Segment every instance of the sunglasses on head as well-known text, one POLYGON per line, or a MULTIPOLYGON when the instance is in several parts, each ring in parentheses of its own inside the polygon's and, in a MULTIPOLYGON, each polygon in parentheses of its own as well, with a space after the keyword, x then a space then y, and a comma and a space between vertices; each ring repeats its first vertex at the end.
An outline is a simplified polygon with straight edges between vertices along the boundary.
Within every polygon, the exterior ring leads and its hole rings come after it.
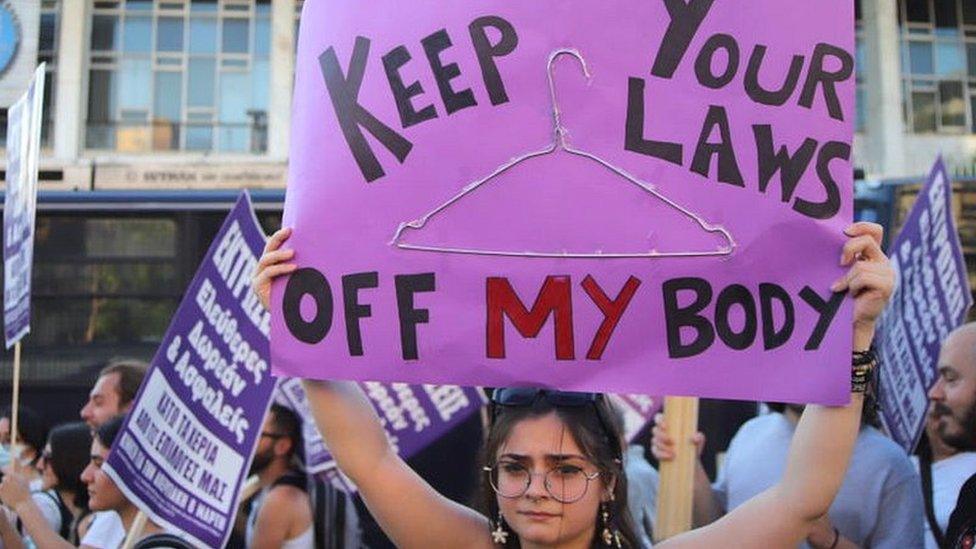
POLYGON ((561 407, 574 408, 592 405, 599 423, 614 455, 618 460, 622 458, 622 451, 620 442, 615 439, 599 404, 607 398, 602 394, 582 392, 560 391, 532 388, 497 388, 492 392, 491 401, 493 405, 491 411, 491 419, 493 424, 501 407, 530 407, 540 400, 544 400, 554 407, 561 407))

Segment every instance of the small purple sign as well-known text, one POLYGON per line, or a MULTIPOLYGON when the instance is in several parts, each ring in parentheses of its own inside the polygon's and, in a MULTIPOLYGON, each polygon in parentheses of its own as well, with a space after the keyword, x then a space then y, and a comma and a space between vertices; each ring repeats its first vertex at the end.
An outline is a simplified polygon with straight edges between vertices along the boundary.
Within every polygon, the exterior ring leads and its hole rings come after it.
POLYGON ((964 322, 972 300, 965 264, 951 208, 952 186, 941 157, 935 165, 899 235, 888 252, 897 275, 897 287, 878 325, 876 343, 882 364, 880 400, 883 423, 893 439, 911 453, 923 430, 928 403, 927 392, 936 381, 938 358, 941 344, 949 332, 964 322))
POLYGON ((270 374, 268 337, 270 316, 250 289, 250 280, 265 241, 246 192, 238 200, 212 244, 171 323, 133 407, 104 467, 126 496, 159 525, 183 532, 198 546, 222 547, 231 531, 238 506, 240 488, 246 476, 276 381, 270 374))
POLYGON ((630 394, 611 395, 614 406, 620 411, 623 418, 624 435, 630 443, 640 443, 634 439, 662 408, 664 398, 653 396, 630 394))
POLYGON ((30 311, 31 281, 34 235, 42 104, 45 79, 45 65, 41 64, 35 72, 34 79, 21 97, 8 111, 7 134, 7 160, 4 203, 4 318, 5 340, 8 349, 27 334, 30 329, 30 311))
MULTIPOLYGON (((360 386, 372 403, 386 431, 391 444, 403 459, 408 459, 441 437, 482 408, 486 401, 483 391, 479 388, 463 387, 451 385, 410 385, 402 383, 361 382, 360 386)), ((348 490, 353 488, 351 482, 338 473, 335 462, 323 441, 312 419, 301 380, 294 378, 281 379, 279 386, 279 401, 293 409, 305 419, 303 433, 305 442, 306 468, 310 474, 321 473, 340 488, 348 490)))

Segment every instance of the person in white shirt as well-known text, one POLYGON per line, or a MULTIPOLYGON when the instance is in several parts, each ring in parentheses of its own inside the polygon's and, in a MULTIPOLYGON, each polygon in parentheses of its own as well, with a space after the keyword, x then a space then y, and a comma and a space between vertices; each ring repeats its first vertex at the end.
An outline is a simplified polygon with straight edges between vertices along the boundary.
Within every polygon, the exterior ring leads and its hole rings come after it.
MULTIPOLYGON (((129 411, 148 368, 144 362, 133 360, 120 360, 112 362, 102 369, 85 405, 80 412, 81 418, 94 430, 114 417, 129 411)), ((81 540, 80 549, 115 549, 121 546, 126 535, 121 520, 114 511, 101 511, 94 514, 93 522, 81 540)))
MULTIPOLYGON (((102 470, 102 466, 108 459, 114 441, 124 425, 125 416, 118 416, 101 425, 95 432, 92 444, 90 461, 80 477, 88 486, 90 508, 95 511, 114 511, 121 520, 123 533, 130 531, 140 510, 125 495, 114 481, 102 470)), ((137 543, 155 535, 165 533, 163 529, 151 520, 147 520, 137 543)), ((173 549, 192 549, 192 546, 175 536, 167 536, 169 542, 164 546, 173 549)))
POLYGON ((314 545, 312 506, 307 490, 307 478, 296 466, 296 455, 302 448, 301 421, 294 412, 278 404, 273 404, 266 415, 249 474, 258 476, 261 490, 252 502, 246 529, 246 544, 249 549, 270 548, 311 549, 314 545))

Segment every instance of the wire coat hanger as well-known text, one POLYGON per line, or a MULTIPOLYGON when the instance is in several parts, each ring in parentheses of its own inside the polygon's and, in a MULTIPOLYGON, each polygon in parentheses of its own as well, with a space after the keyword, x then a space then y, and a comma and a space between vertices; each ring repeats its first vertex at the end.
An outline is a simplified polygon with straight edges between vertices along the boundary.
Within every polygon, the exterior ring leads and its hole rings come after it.
POLYGON ((710 224, 700 216, 678 204, 657 191, 654 186, 635 177, 625 170, 613 165, 594 154, 572 147, 567 140, 568 130, 563 126, 554 83, 553 68, 555 62, 560 56, 568 55, 577 59, 587 80, 591 78, 586 61, 576 48, 561 48, 550 53, 547 64, 547 74, 553 118, 553 142, 546 148, 519 156, 498 167, 488 175, 465 186, 454 196, 421 217, 412 221, 400 223, 390 243, 401 249, 419 251, 476 255, 543 258, 649 258, 727 256, 733 253, 735 246, 732 236, 724 227, 710 224), (654 249, 637 253, 604 253, 600 251, 588 253, 487 250, 451 247, 416 245, 400 241, 408 230, 421 231, 428 221, 489 181, 528 160, 553 153, 558 150, 592 160, 617 175, 627 180, 692 220, 708 233, 722 235, 727 244, 710 251, 691 251, 661 252, 654 249))

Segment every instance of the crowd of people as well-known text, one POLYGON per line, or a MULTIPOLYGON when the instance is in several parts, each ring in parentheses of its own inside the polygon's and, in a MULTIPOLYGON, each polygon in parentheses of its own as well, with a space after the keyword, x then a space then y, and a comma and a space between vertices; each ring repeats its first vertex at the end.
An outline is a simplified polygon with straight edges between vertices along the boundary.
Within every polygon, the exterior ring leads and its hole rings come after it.
MULTIPOLYGON (((642 445, 629 445, 623 435, 621 414, 604 395, 503 387, 492 391, 486 421, 481 463, 469 464, 483 479, 482 499, 468 506, 441 495, 396 454, 369 400, 354 383, 305 380, 304 385, 315 424, 345 476, 355 484, 369 514, 360 518, 351 497, 303 471, 303 418, 287 407, 272 404, 261 426, 249 474, 255 489, 242 503, 230 546, 253 548, 364 547, 359 521, 374 520, 391 541, 399 547, 650 547, 653 539, 659 481, 642 445)), ((699 459, 694 488, 694 530, 659 543, 659 547, 972 547, 976 530, 976 323, 964 325, 946 338, 938 361, 938 380, 931 390, 925 437, 916 456, 910 456, 880 430, 868 380, 876 362, 870 348, 876 321, 893 289, 893 272, 880 248, 880 227, 863 223, 850 226, 843 256, 849 271, 834 289, 849 292, 854 300, 851 402, 843 407, 765 403, 765 411, 743 425, 727 447, 718 477, 713 483, 699 459)), ((139 510, 102 468, 147 372, 147 364, 132 360, 111 362, 100 373, 77 420, 47 429, 43 418, 25 406, 19 409, 17 449, 10 448, 10 409, 0 414, 0 465, 6 464, 0 487, 0 541, 3 547, 56 547, 118 548, 139 520, 139 510)), ((271 280, 294 269, 293 252, 282 247, 290 232, 284 230, 271 237, 254 280, 254 290, 268 307, 271 280)), ((179 533, 150 522, 139 525, 134 547, 190 547, 179 533)), ((648 442, 654 462, 674 460, 676 443, 659 415, 648 442)), ((700 451, 708 444, 699 432, 692 440, 700 451)))

